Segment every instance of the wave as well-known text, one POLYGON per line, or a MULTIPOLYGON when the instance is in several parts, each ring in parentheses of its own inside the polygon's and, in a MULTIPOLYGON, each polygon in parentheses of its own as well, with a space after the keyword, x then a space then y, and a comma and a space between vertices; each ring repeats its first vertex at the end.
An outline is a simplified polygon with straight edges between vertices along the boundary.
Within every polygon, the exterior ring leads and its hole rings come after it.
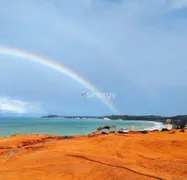
POLYGON ((161 122, 159 122, 147 121, 153 124, 153 126, 152 127, 144 128, 144 130, 150 130, 148 131, 157 130, 162 130, 162 128, 166 128, 166 125, 161 122))

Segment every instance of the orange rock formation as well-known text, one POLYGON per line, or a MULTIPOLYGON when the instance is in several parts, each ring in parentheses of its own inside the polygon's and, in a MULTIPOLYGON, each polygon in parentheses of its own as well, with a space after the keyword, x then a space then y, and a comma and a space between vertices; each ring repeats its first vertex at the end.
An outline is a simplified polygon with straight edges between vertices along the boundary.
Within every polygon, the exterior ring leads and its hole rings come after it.
POLYGON ((71 180, 99 180, 103 179, 110 180, 170 180, 187 180, 187 132, 181 132, 177 131, 173 133, 169 132, 150 132, 147 134, 141 134, 141 133, 122 135, 118 134, 102 135, 97 134, 87 137, 74 137, 71 139, 64 139, 56 136, 50 137, 43 135, 21 135, 5 138, 0 138, 0 180, 71 180))

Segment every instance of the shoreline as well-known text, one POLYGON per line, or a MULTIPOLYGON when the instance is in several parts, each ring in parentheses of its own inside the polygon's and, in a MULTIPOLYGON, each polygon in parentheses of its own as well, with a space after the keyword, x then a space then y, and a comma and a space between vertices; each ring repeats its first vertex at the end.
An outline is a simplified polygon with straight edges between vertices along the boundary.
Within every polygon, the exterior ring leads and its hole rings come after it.
MULTIPOLYGON (((23 133, 17 133, 6 136, 4 135, 0 135, 0 138, 5 138, 17 135, 39 135, 37 134, 42 135, 48 135, 63 136, 87 136, 92 133, 96 132, 97 131, 93 131, 91 132, 90 132, 86 134, 79 134, 75 135, 71 134, 70 135, 58 134, 60 135, 53 133, 28 133, 29 134, 25 133, 27 134, 23 133)), ((162 128, 166 128, 165 127, 164 123, 160 122, 148 121, 137 121, 140 122, 148 122, 154 124, 154 126, 146 128, 143 128, 143 127, 137 130, 136 131, 136 126, 134 132, 144 131, 145 130, 150 132, 154 130, 159 130, 160 132, 162 128)), ((130 131, 131 131, 131 127, 128 127, 130 128, 126 128, 130 131)), ((132 122, 137 122, 136 120, 132 120, 132 122)), ((114 121, 112 120, 106 120, 109 121, 114 121)), ((118 131, 120 128, 119 126, 118 131)))
POLYGON ((144 128, 144 130, 152 131, 153 130, 161 130, 161 129, 166 127, 166 126, 163 122, 149 121, 144 121, 146 122, 150 122, 154 124, 154 126, 150 128, 144 128))

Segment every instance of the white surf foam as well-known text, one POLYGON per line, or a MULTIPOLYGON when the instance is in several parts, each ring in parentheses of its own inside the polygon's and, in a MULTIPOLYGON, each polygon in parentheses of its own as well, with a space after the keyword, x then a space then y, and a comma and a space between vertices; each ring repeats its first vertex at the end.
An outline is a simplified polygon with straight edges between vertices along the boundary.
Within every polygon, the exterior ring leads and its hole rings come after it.
POLYGON ((161 122, 159 122, 147 121, 153 124, 153 126, 152 127, 144 128, 144 130, 150 130, 148 131, 157 130, 162 130, 162 128, 166 128, 166 125, 161 122))

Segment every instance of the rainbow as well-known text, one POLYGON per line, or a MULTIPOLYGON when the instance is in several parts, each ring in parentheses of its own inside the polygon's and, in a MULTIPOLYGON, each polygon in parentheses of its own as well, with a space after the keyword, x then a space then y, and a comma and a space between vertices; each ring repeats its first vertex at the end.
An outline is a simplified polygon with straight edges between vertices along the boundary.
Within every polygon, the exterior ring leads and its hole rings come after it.
MULTIPOLYGON (((100 93, 101 93, 101 91, 89 82, 83 78, 79 75, 69 69, 61 64, 54 63, 53 61, 39 56, 35 55, 31 53, 16 49, 12 48, 2 47, 0 47, 0 54, 3 54, 11 56, 23 58, 39 64, 47 67, 57 71, 63 74, 77 82, 93 92, 100 93)), ((101 98, 101 100, 105 105, 109 107, 110 111, 111 109, 114 114, 120 114, 116 107, 112 104, 112 102, 107 99, 101 98)))

